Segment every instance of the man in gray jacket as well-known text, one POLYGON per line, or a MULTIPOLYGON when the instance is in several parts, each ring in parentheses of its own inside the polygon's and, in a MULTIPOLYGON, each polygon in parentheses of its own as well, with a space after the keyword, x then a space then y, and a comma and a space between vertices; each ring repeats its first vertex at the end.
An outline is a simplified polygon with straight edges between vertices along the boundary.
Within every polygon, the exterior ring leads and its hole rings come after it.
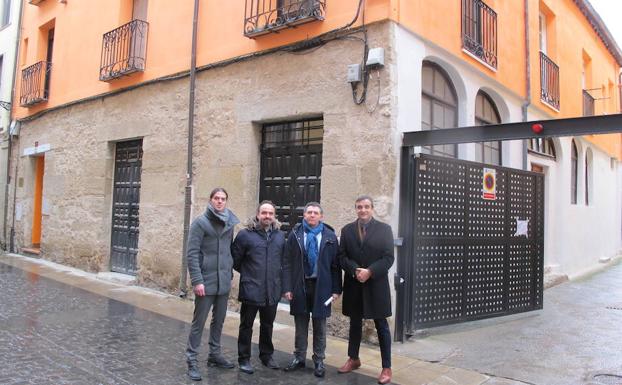
POLYGON ((201 381, 201 374, 197 365, 197 358, 203 330, 210 310, 213 306, 210 328, 208 365, 224 368, 234 368, 233 364, 222 356, 220 342, 222 329, 227 309, 228 298, 231 287, 233 261, 230 250, 233 237, 234 226, 240 221, 226 206, 228 195, 224 188, 216 188, 210 194, 210 200, 206 212, 194 220, 191 226, 188 239, 186 256, 188 264, 188 268, 195 297, 195 305, 191 330, 188 340, 186 354, 188 369, 187 375, 193 380, 201 381))

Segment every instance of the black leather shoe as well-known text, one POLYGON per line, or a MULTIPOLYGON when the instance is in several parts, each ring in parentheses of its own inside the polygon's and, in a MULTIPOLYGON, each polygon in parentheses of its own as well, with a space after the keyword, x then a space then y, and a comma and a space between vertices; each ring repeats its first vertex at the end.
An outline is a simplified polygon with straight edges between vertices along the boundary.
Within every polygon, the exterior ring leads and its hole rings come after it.
POLYGON ((201 374, 197 366, 195 365, 189 365, 188 368, 187 374, 190 379, 194 381, 201 381, 202 379, 201 374))
POLYGON ((248 374, 252 374, 254 373, 254 369, 250 362, 250 360, 244 360, 239 362, 239 370, 243 372, 248 374))
POLYGON ((316 377, 323 378, 325 375, 325 367, 323 363, 323 361, 316 361, 318 362, 314 362, 314 374, 316 377))
POLYGON ((221 368, 230 369, 234 368, 235 365, 231 362, 227 360, 224 356, 220 355, 216 356, 211 356, 209 357, 207 362, 208 366, 213 367, 217 367, 221 368))
POLYGON ((273 357, 270 356, 269 358, 261 360, 263 365, 271 369, 280 369, 280 366, 274 361, 273 357))
POLYGON ((296 357, 293 360, 288 366, 284 368, 284 371, 289 372, 297 370, 306 367, 306 365, 305 361, 300 359, 296 357))

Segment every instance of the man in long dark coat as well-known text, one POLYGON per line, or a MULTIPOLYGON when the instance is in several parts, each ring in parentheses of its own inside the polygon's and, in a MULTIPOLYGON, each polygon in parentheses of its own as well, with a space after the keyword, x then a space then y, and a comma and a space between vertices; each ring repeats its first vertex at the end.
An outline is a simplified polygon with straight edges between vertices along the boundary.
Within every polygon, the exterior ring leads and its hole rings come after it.
POLYGON ((364 195, 356 199, 355 204, 357 220, 346 225, 341 231, 339 259, 342 267, 345 272, 343 294, 343 314, 350 317, 350 323, 348 353, 349 358, 343 366, 339 369, 339 373, 347 373, 360 367, 359 350, 362 334, 362 319, 373 319, 376 327, 381 352, 382 364, 382 370, 378 380, 381 385, 391 382, 391 338, 389 326, 386 318, 391 316, 391 296, 388 276, 388 272, 394 261, 393 233, 390 226, 373 218, 373 201, 371 197, 364 195))
POLYGON ((325 367, 323 361, 325 357, 326 341, 326 327, 327 319, 331 314, 331 302, 340 296, 342 289, 341 271, 337 257, 338 249, 337 238, 332 227, 322 221, 324 211, 318 202, 309 202, 304 209, 302 223, 296 225, 290 233, 287 240, 283 269, 283 287, 284 295, 290 302, 290 312, 295 318, 295 348, 293 361, 284 369, 289 372, 305 367, 309 322, 311 316, 313 327, 313 348, 314 376, 322 378, 325 374, 325 367))

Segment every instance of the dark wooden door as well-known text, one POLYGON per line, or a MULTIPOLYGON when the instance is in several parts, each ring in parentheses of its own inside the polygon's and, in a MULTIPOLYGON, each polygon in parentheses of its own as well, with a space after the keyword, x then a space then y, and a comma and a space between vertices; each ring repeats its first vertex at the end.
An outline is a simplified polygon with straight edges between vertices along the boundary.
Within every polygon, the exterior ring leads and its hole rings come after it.
POLYGON ((302 214, 305 204, 311 201, 320 201, 322 156, 323 121, 319 119, 311 120, 264 125, 262 132, 260 200, 270 200, 277 206, 276 215, 283 225, 283 230, 287 231, 302 220, 302 214))
POLYGON ((135 141, 119 142, 116 146, 112 222, 111 249, 111 271, 134 275, 137 271, 136 257, 138 250, 139 226, 139 210, 142 162, 142 140, 133 140, 135 141))

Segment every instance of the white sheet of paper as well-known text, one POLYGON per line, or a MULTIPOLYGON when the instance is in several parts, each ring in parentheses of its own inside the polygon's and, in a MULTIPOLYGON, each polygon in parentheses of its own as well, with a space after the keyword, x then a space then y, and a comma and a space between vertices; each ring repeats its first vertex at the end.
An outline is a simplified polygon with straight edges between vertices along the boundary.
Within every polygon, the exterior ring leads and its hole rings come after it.
POLYGON ((516 220, 517 221, 516 226, 516 232, 513 236, 523 236, 523 234, 526 238, 528 235, 528 229, 529 219, 521 220, 517 217, 516 220))

